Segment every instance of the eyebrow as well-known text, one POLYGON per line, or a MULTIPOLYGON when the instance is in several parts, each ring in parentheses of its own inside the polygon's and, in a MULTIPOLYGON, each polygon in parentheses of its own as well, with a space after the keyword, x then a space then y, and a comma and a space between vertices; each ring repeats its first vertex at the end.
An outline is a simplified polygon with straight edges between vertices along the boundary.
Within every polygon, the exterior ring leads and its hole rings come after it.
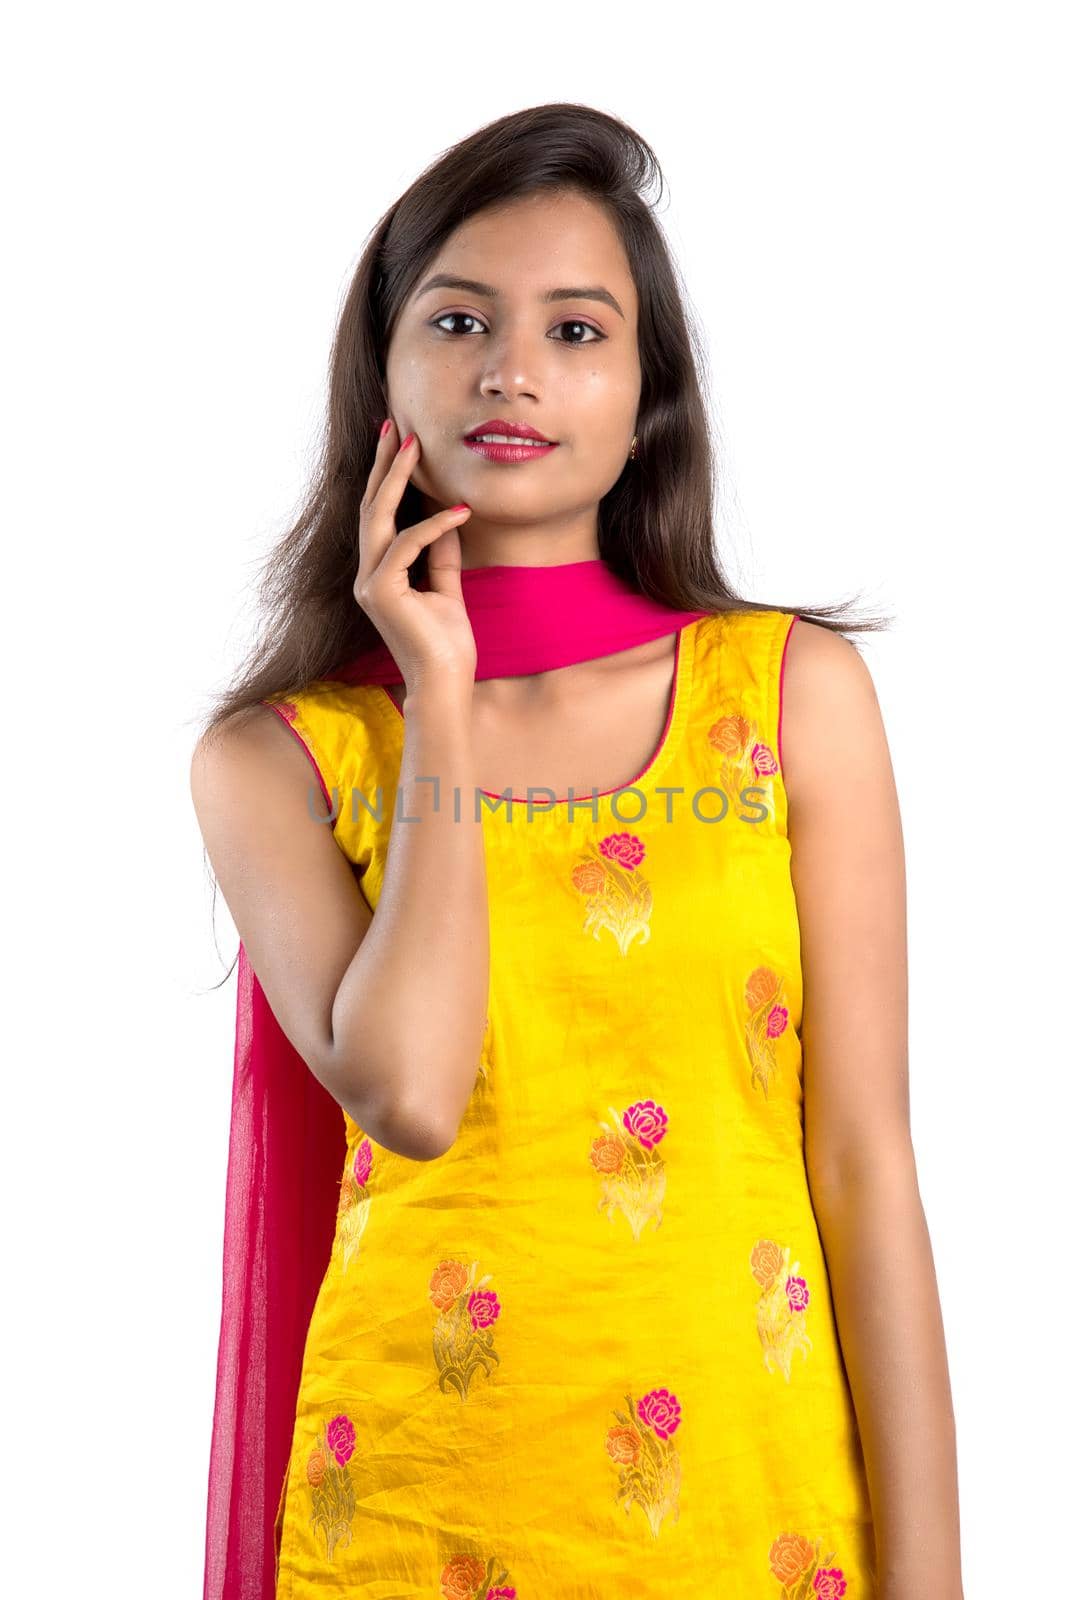
MULTIPOLYGON (((433 275, 417 292, 415 299, 437 288, 455 289, 488 298, 499 298, 500 290, 483 282, 443 273, 433 275)), ((626 321, 625 315, 617 299, 606 288, 597 286, 555 288, 544 293, 540 298, 547 303, 556 301, 581 299, 598 301, 610 306, 626 321)))

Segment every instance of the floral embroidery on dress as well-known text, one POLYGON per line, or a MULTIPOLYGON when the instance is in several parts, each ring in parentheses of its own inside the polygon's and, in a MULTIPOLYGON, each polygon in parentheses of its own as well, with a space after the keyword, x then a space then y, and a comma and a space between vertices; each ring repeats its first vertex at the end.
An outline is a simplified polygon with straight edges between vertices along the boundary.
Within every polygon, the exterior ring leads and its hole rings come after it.
POLYGON ((356 1446, 356 1429, 349 1416, 342 1413, 333 1416, 324 1432, 320 1432, 306 1463, 306 1476, 311 1489, 312 1511, 311 1524, 316 1533, 325 1538, 327 1557, 332 1561, 336 1545, 349 1546, 352 1536, 351 1522, 355 1512, 355 1491, 348 1465, 356 1446))
POLYGON ((770 1081, 777 1070, 774 1041, 783 1035, 789 1023, 789 1012, 784 995, 785 980, 767 966, 761 966, 750 973, 745 985, 745 1000, 751 1014, 745 1021, 746 1046, 752 1070, 751 1082, 754 1088, 759 1082, 767 1098, 770 1081))
POLYGON ((790 1532, 779 1534, 769 1550, 770 1573, 782 1584, 782 1600, 843 1600, 848 1586, 841 1568, 829 1566, 834 1557, 834 1550, 821 1555, 820 1540, 814 1544, 802 1535, 790 1532))
POLYGON ((655 1216, 657 1230, 662 1222, 667 1169, 658 1148, 667 1130, 668 1117, 662 1106, 650 1099, 636 1102, 627 1108, 621 1119, 615 1108, 608 1108, 612 1123, 600 1122, 605 1133, 595 1138, 588 1158, 601 1179, 602 1196, 597 1207, 612 1219, 618 1207, 630 1223, 635 1240, 639 1238, 644 1226, 655 1216))
POLYGON ((442 1570, 440 1582, 440 1591, 445 1600, 516 1600, 517 1592, 515 1588, 507 1585, 508 1571, 502 1566, 500 1571, 495 1573, 496 1558, 491 1558, 488 1564, 473 1554, 463 1554, 451 1558, 442 1570))
POLYGON ((762 1290, 756 1309, 757 1331, 764 1350, 764 1363, 769 1372, 778 1367, 789 1382, 791 1363, 795 1349, 801 1349, 806 1359, 812 1343, 805 1330, 805 1312, 809 1302, 809 1289, 805 1278, 799 1275, 799 1262, 791 1262, 789 1249, 765 1238, 754 1245, 750 1258, 751 1270, 762 1290))
POLYGON ((435 1268, 430 1280, 429 1297, 438 1314, 433 1329, 433 1352, 439 1372, 439 1386, 443 1394, 451 1385, 465 1400, 476 1369, 481 1369, 488 1380, 501 1358, 493 1347, 492 1328, 499 1318, 501 1307, 497 1295, 484 1288, 493 1275, 485 1275, 475 1284, 476 1263, 470 1266, 455 1260, 445 1260, 435 1268))
POLYGON ((614 1411, 620 1425, 610 1428, 605 1440, 607 1454, 619 1468, 620 1487, 616 1497, 616 1504, 622 1502, 629 1517, 631 1502, 636 1501, 646 1513, 654 1536, 658 1536, 663 1518, 673 1509, 676 1523, 680 1516, 681 1462, 673 1436, 680 1425, 681 1409, 678 1398, 665 1387, 646 1392, 635 1410, 631 1394, 625 1395, 629 1415, 614 1411))
POLYGON ((649 882, 638 869, 645 856, 645 844, 632 832, 616 832, 598 841, 597 854, 587 849, 571 871, 571 883, 588 901, 582 932, 591 932, 596 941, 603 927, 607 927, 618 942, 621 952, 626 955, 635 937, 643 944, 649 941, 652 892, 649 882))
POLYGON ((723 715, 709 728, 707 736, 710 746, 723 756, 720 769, 721 784, 728 797, 739 805, 751 808, 759 802, 753 798, 743 799, 744 792, 759 786, 761 804, 768 808, 770 820, 775 819, 774 784, 762 784, 762 780, 779 772, 779 766, 770 747, 759 738, 756 723, 739 713, 723 715))
POLYGON ((351 1170, 346 1170, 342 1177, 337 1221, 336 1246, 341 1252, 343 1269, 347 1269, 353 1256, 358 1254, 360 1242, 368 1221, 371 1199, 366 1187, 372 1166, 372 1144, 365 1136, 355 1150, 351 1170))

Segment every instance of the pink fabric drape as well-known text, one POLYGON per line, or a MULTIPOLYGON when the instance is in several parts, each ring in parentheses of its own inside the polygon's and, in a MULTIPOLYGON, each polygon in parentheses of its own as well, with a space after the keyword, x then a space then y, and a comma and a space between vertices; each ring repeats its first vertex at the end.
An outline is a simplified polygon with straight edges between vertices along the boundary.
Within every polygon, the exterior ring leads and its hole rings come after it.
MULTIPOLYGON (((678 630, 705 612, 676 610, 646 596, 596 558, 551 566, 493 565, 461 571, 461 591, 477 646, 476 680, 534 674, 605 656, 678 630)), ((366 684, 401 684, 405 679, 383 640, 331 675, 338 681, 366 684)), ((416 587, 422 592, 430 586, 428 578, 416 587)))
POLYGON ((241 945, 238 960, 237 1017, 223 1249, 222 1309, 208 1491, 204 1600, 274 1600, 276 1584, 275 1524, 291 1443, 304 1347, 315 1300, 329 1261, 346 1147, 343 1113, 283 1034, 241 945))

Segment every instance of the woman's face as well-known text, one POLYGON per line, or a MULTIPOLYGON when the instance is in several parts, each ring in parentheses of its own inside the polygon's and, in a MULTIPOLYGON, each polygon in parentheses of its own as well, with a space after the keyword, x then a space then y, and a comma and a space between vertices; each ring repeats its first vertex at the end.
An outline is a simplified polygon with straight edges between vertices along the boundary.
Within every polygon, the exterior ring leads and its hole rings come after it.
POLYGON ((427 515, 463 500, 473 511, 460 530, 465 567, 500 561, 529 564, 596 557, 597 505, 623 472, 635 431, 641 383, 637 336, 638 298, 624 251, 604 211, 581 196, 566 193, 531 196, 476 215, 456 229, 417 284, 398 318, 386 360, 388 406, 400 439, 414 431, 422 453, 410 481, 424 496, 427 515), (491 460, 469 449, 463 438, 478 425, 492 418, 532 424, 557 446, 546 455, 514 464, 491 460), (469 282, 428 287, 440 275, 469 282), (545 299, 564 288, 566 297, 545 299))

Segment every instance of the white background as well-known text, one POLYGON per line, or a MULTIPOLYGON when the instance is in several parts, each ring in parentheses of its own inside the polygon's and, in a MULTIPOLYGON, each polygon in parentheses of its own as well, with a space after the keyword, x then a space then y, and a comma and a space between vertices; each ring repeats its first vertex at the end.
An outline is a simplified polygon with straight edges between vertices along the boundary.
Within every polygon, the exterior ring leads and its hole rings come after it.
POLYGON ((723 478, 720 531, 731 576, 746 594, 788 607, 851 597, 897 621, 864 643, 893 752, 908 858, 912 1128, 947 1329, 957 1419, 967 1600, 1055 1590, 1063 1498, 1064 876, 1062 793, 1065 400, 1064 71, 1052 7, 926 5, 384 6, 24 6, 3 48, 5 231, 3 317, 10 977, 3 1166, 9 1285, 4 1591, 63 1596, 84 1585, 137 1599, 199 1596, 218 1320, 235 981, 212 993, 238 948, 220 895, 217 952, 187 766, 207 697, 235 672, 250 634, 256 568, 298 504, 311 458, 334 319, 366 235, 385 207, 445 147, 501 113, 572 99, 621 115, 651 140, 668 177, 661 213, 706 336, 723 478))

